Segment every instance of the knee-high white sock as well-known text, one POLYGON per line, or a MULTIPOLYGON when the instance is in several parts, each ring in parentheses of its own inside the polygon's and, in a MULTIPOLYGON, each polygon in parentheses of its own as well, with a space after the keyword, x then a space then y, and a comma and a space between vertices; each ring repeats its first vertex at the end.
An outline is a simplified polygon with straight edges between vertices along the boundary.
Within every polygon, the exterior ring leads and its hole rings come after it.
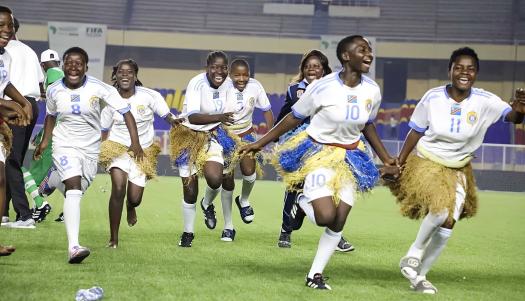
POLYGON ((183 199, 182 204, 183 217, 184 225, 184 232, 193 233, 194 231, 194 224, 196 213, 196 204, 190 204, 186 203, 183 199))
POLYGON ((233 230, 232 213, 232 211, 233 191, 229 191, 224 189, 221 192, 221 198, 222 208, 224 220, 224 229, 228 229, 233 230))
POLYGON ((328 262, 335 250, 342 236, 342 232, 335 232, 325 227, 325 230, 321 236, 318 247, 317 252, 308 275, 308 278, 313 278, 316 273, 322 273, 328 262))
POLYGON ((256 178, 256 174, 255 171, 252 175, 246 176, 243 175, 242 191, 241 192, 240 201, 241 207, 245 207, 250 206, 249 199, 250 194, 253 188, 256 178))
POLYGON ((427 247, 422 260, 421 264, 421 268, 420 275, 425 276, 442 252, 451 236, 452 231, 453 230, 441 227, 433 234, 428 246, 427 247))
POLYGON ((207 185, 206 189, 202 204, 206 210, 211 203, 212 205, 212 203, 221 189, 221 187, 217 188, 218 189, 213 189, 208 186, 207 185))
POLYGON ((74 246, 79 246, 79 238, 80 216, 80 202, 83 194, 81 190, 68 190, 65 197, 63 206, 64 220, 68 241, 68 247, 70 251, 74 246))
POLYGON ((428 243, 431 237, 443 223, 444 223, 448 216, 448 211, 446 210, 440 214, 436 214, 428 213, 427 215, 423 220, 418 233, 414 242, 409 249, 406 256, 421 259, 428 243))
POLYGON ((312 205, 308 198, 303 195, 301 195, 299 201, 299 205, 303 210, 305 213, 305 214, 313 224, 317 225, 315 218, 314 210, 312 205))

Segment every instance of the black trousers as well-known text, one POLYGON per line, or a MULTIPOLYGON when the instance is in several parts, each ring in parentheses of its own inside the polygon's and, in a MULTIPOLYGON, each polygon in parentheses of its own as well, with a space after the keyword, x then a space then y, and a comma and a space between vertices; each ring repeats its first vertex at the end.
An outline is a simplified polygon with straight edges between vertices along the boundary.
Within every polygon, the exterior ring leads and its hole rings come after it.
POLYGON ((33 113, 33 119, 29 125, 25 127, 22 127, 10 125, 13 135, 12 148, 5 164, 6 184, 6 208, 5 215, 8 215, 9 201, 12 200, 13 206, 17 215, 17 219, 26 220, 32 217, 32 214, 25 191, 23 176, 21 169, 30 142, 31 136, 37 120, 39 112, 39 109, 35 99, 31 97, 26 97, 31 104, 33 113))
MULTIPOLYGON (((294 203, 299 193, 297 191, 291 190, 286 190, 285 193, 284 200, 284 204, 282 214, 282 220, 281 231, 289 233, 291 233, 293 230, 290 219, 291 211, 294 203)), ((302 183, 298 185, 299 190, 300 189, 304 186, 303 185, 302 183)))

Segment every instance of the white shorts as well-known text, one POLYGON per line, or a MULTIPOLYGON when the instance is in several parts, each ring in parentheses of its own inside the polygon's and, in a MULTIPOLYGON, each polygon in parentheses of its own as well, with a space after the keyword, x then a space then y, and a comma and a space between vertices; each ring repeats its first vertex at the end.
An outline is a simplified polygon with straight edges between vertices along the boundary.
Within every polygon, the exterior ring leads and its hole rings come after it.
POLYGON ((97 168, 98 160, 90 158, 77 151, 71 150, 57 149, 52 152, 53 161, 62 182, 70 178, 77 176, 81 176, 82 190, 85 191, 93 181, 97 173, 97 168))
POLYGON ((110 165, 107 169, 108 173, 114 167, 120 169, 128 174, 128 181, 136 185, 141 187, 145 187, 146 181, 146 176, 140 169, 135 162, 128 153, 124 153, 124 154, 114 159, 110 165))
MULTIPOLYGON (((206 161, 213 161, 218 163, 224 165, 223 152, 223 148, 215 139, 211 139, 209 143, 205 147, 209 148, 206 153, 208 157, 206 161)), ((178 168, 180 177, 188 177, 197 173, 195 166, 190 167, 189 165, 179 165, 178 168)))
POLYGON ((7 156, 6 150, 3 143, 4 142, 0 142, 0 162, 4 163, 5 165, 6 158, 6 154, 7 156))
MULTIPOLYGON (((329 183, 333 177, 335 172, 329 168, 319 168, 307 174, 305 179, 303 191, 304 196, 307 197, 310 202, 321 197, 334 196, 334 191, 329 187, 329 183)), ((351 206, 354 206, 355 190, 354 183, 348 182, 343 185, 338 194, 340 200, 351 206)))
POLYGON ((456 187, 456 197, 455 206, 454 210, 453 217, 455 221, 458 221, 461 214, 463 210, 463 208, 465 201, 466 193, 462 185, 466 185, 466 179, 465 175, 461 172, 458 172, 458 181, 456 187))

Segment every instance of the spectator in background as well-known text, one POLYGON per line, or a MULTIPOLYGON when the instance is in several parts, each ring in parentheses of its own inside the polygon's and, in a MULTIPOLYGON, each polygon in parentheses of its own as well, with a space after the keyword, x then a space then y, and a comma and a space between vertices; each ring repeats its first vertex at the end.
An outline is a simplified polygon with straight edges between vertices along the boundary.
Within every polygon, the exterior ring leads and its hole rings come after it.
POLYGON ((60 66, 60 59, 58 53, 54 50, 48 49, 41 53, 40 60, 40 64, 45 73, 44 89, 48 90, 47 89, 48 86, 54 82, 64 77, 64 73, 60 66))
POLYGON ((398 139, 397 129, 398 125, 398 121, 395 117, 391 115, 389 120, 390 132, 390 137, 393 138, 398 139))
MULTIPOLYGON (((12 151, 7 158, 6 165, 6 177, 10 180, 7 182, 6 197, 6 207, 5 216, 8 216, 8 203, 11 198, 16 212, 16 221, 6 225, 13 228, 35 228, 35 222, 32 217, 32 211, 29 206, 28 200, 25 192, 23 175, 21 169, 25 155, 27 151, 32 132, 38 116, 38 106, 35 100, 41 95, 40 84, 45 80, 36 53, 28 46, 15 38, 19 28, 19 24, 16 18, 14 18, 14 32, 8 44, 5 48, 11 57, 10 76, 11 84, 29 101, 31 110, 30 117, 31 121, 28 126, 22 126, 10 125, 13 135, 12 151)), ((1 219, 7 222, 6 218, 1 219)))

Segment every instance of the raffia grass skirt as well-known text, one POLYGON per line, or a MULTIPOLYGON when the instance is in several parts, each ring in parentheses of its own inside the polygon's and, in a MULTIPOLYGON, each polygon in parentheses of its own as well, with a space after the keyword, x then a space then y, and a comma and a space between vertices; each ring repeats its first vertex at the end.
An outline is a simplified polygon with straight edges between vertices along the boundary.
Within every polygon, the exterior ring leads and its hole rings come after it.
POLYGON ((456 169, 447 167, 416 155, 412 154, 408 158, 402 173, 398 181, 389 185, 390 190, 397 199, 402 215, 414 219, 422 218, 430 212, 437 214, 448 208, 449 215, 448 219, 451 220, 454 212, 456 197, 456 187, 459 181, 465 190, 466 194, 463 210, 459 219, 473 217, 477 211, 478 204, 475 181, 471 165, 469 164, 462 168, 456 169), (463 178, 457 173, 463 173, 466 179, 466 183, 459 179, 463 178))
POLYGON ((6 151, 6 158, 10 153, 12 145, 12 140, 13 136, 11 130, 6 122, 2 122, 0 125, 0 141, 3 145, 6 151))
MULTIPOLYGON (((137 161, 132 156, 132 158, 142 172, 146 175, 146 179, 149 180, 155 178, 157 174, 157 157, 160 152, 160 147, 158 143, 154 143, 149 147, 144 150, 144 157, 142 161, 137 161)), ((128 152, 128 147, 119 143, 110 140, 106 140, 101 143, 101 148, 99 158, 99 163, 106 169, 109 167, 114 159, 128 152)))

